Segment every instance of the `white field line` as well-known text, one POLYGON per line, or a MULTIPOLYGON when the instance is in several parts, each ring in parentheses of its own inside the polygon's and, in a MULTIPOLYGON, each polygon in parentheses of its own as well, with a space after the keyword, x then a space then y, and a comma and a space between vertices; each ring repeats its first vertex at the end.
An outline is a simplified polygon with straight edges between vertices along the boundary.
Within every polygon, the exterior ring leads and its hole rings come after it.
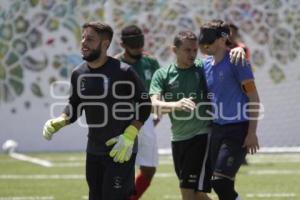
MULTIPOLYGON (((164 199, 177 200, 181 200, 181 195, 164 195, 163 198, 164 199)), ((209 194, 209 197, 216 199, 217 197, 217 195, 215 194, 209 194)))
POLYGON ((73 174, 65 175, 55 174, 51 175, 43 174, 23 175, 9 174, 2 174, 4 175, 0 175, 0 180, 17 180, 21 179, 38 180, 47 180, 52 179, 57 180, 55 179, 62 180, 60 179, 68 180, 85 179, 85 176, 81 174, 73 174))
MULTIPOLYGON (((267 199, 267 198, 271 199, 278 198, 289 198, 298 196, 294 193, 249 193, 245 195, 247 196, 245 197, 249 198, 262 199, 267 199)), ((165 195, 164 194, 163 199, 178 200, 182 199, 180 195, 165 195)), ((216 195, 210 195, 208 196, 216 198, 216 195)))
POLYGON ((85 162, 85 156, 68 156, 58 157, 54 157, 46 155, 47 156, 43 156, 44 158, 44 159, 54 162, 76 162, 80 161, 85 162))
MULTIPOLYGON (((13 180, 26 179, 35 180, 54 179, 61 179, 68 180, 79 179, 83 179, 86 177, 82 174, 71 174, 67 175, 53 174, 52 175, 42 174, 22 175, 12 174, 4 174, 0 175, 0 180, 13 180)), ((154 175, 156 176, 154 177, 161 178, 175 177, 175 173, 158 173, 154 175)))
MULTIPOLYGON (((259 153, 300 153, 300 147, 296 147, 296 146, 294 147, 261 147, 258 152, 259 153)), ((171 149, 169 148, 160 148, 159 150, 159 154, 162 155, 170 155, 171 153, 171 149)))
POLYGON ((272 199, 277 198, 289 198, 298 196, 294 193, 250 193, 246 195, 249 198, 256 198, 254 199, 260 198, 264 199, 268 198, 272 199))
POLYGON ((63 162, 59 163, 53 163, 53 166, 51 167, 67 167, 65 168, 69 167, 73 167, 71 168, 76 167, 81 167, 85 166, 85 163, 83 162, 63 162))
POLYGON ((17 196, 13 197, 0 197, 0 200, 54 200, 54 197, 52 196, 17 196))
MULTIPOLYGON (((22 154, 14 152, 10 154, 11 157, 18 160, 25 161, 40 165, 46 167, 83 167, 85 164, 85 158, 81 156, 72 156, 64 158, 60 158, 46 157, 45 156, 46 160, 44 159, 36 158, 22 154)), ((254 155, 250 155, 246 158, 250 164, 253 163, 300 163, 300 154, 287 153, 283 154, 263 154, 259 153, 259 154, 254 155)), ((160 157, 159 165, 173 165, 172 157, 169 155, 164 155, 160 157)), ((3 162, 7 163, 8 161, 13 162, 13 160, 8 160, 4 161, 0 161, 1 163, 3 162)))
MULTIPOLYGON (((256 158, 255 156, 253 157, 248 157, 247 159, 249 164, 254 163, 252 164, 269 163, 300 163, 300 158, 299 156, 294 158, 293 156, 289 158, 290 157, 285 157, 287 156, 281 158, 279 157, 272 158, 267 156, 265 157, 260 156, 256 158)), ((78 160, 80 161, 70 162, 51 162, 44 160, 41 163, 41 159, 38 164, 43 166, 52 167, 56 167, 61 168, 66 167, 64 168, 73 167, 83 167, 85 166, 85 162, 78 160)), ((172 159, 166 158, 161 158, 159 162, 160 165, 173 165, 173 163, 172 159)))
POLYGON ((181 196, 179 195, 164 195, 163 198, 164 199, 176 200, 180 200, 181 198, 181 196))
MULTIPOLYGON (((1 175, 0 176, 0 180, 14 180, 25 179, 36 180, 53 179, 62 179, 66 180, 81 179, 85 179, 85 176, 82 174, 71 174, 67 175, 55 174, 50 175, 44 174, 38 174, 26 175, 8 174, 3 174, 1 175)), ((175 173, 158 173, 154 175, 156 176, 154 177, 161 178, 175 177, 175 173)))
MULTIPOLYGON (((249 155, 248 154, 247 159, 250 164, 253 163, 259 164, 260 163, 300 163, 300 154, 258 154, 254 155, 249 155)), ((159 164, 164 165, 169 165, 173 164, 172 157, 166 156, 162 156, 161 158, 160 156, 159 164)))
POLYGON ((157 178, 163 178, 176 177, 175 171, 174 173, 156 173, 154 176, 157 178))
POLYGON ((23 154, 12 152, 8 154, 10 155, 9 156, 15 159, 28 162, 43 166, 44 167, 52 167, 53 165, 52 163, 46 160, 44 160, 37 158, 31 157, 23 154))
POLYGON ((299 153, 300 151, 300 147, 296 147, 297 146, 293 147, 261 147, 258 152, 261 153, 299 153))
MULTIPOLYGON (((253 163, 258 163, 256 164, 263 163, 300 163, 300 155, 296 154, 281 154, 277 155, 263 154, 259 154, 255 155, 246 157, 250 164, 253 163)), ((85 160, 81 158, 77 159, 75 157, 71 157, 73 158, 66 159, 66 162, 56 162, 58 163, 53 162, 53 167, 81 167, 85 165, 85 160)), ((160 156, 159 164, 162 165, 173 165, 173 161, 171 156, 162 156, 161 158, 160 156)))
MULTIPOLYGON (((59 174, 50 174, 52 175, 44 174, 33 174, 29 175, 11 174, 0 174, 0 180, 10 180, 27 179, 34 180, 53 179, 62 179, 66 180, 81 179, 85 179, 85 178, 84 174, 69 174, 65 175, 59 174)), ((300 170, 255 170, 247 172, 247 174, 252 175, 300 175, 300 170)), ((175 172, 173 173, 159 173, 155 174, 155 177, 160 178, 176 177, 175 176, 175 172)))
POLYGON ((245 173, 248 173, 246 174, 255 175, 300 175, 300 170, 257 170, 253 171, 255 170, 251 170, 245 173))

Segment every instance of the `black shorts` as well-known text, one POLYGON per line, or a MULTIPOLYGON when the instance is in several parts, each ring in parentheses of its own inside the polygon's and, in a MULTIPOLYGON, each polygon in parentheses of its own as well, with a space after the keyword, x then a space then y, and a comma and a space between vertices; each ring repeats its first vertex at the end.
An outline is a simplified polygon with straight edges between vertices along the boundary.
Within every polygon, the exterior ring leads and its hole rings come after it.
POLYGON ((107 155, 95 155, 87 153, 86 162, 86 177, 89 188, 89 200, 127 200, 134 191, 135 160, 136 154, 132 154, 132 156, 130 160, 122 164, 114 162, 112 158, 107 155))
POLYGON ((211 169, 208 154, 209 156, 209 134, 202 134, 194 137, 188 140, 172 142, 172 150, 173 160, 175 168, 175 171, 180 182, 180 188, 193 189, 196 191, 209 192, 211 191, 211 186, 210 182, 211 174, 211 169))
POLYGON ((248 122, 244 122, 240 123, 223 125, 213 124, 212 128, 211 145, 211 164, 214 172, 220 173, 229 177, 234 178, 240 167, 245 159, 246 153, 246 148, 242 148, 248 129, 248 122))

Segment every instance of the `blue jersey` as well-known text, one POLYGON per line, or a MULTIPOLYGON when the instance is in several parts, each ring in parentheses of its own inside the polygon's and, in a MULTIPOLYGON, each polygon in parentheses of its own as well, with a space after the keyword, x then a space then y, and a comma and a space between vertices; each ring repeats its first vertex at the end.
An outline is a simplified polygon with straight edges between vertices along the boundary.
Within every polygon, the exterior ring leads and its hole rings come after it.
POLYGON ((229 53, 227 51, 224 57, 218 64, 214 64, 214 59, 212 56, 207 58, 205 61, 204 66, 209 96, 213 104, 212 109, 214 116, 214 123, 221 124, 221 125, 226 124, 242 122, 248 120, 246 111, 248 99, 247 95, 242 91, 241 83, 245 80, 249 80, 254 79, 250 64, 248 62, 246 66, 236 65, 231 63, 229 53))

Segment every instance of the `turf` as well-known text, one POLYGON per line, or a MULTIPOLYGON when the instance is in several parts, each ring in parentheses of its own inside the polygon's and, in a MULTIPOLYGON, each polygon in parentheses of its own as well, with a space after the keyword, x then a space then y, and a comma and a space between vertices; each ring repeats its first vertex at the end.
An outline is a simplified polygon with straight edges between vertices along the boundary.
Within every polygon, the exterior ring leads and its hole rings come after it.
MULTIPOLYGON (((87 193, 88 191, 84 176, 85 170, 84 166, 85 158, 84 153, 71 153, 34 153, 29 155, 35 157, 51 161, 55 166, 48 168, 34 164, 13 159, 5 154, 0 154, 0 200, 74 200, 87 199, 87 193)), ((299 167, 300 161, 300 154, 258 154, 254 156, 248 156, 248 161, 249 165, 242 166, 237 177, 237 189, 241 195, 243 200, 247 199, 252 200, 261 200, 265 199, 276 200, 300 200, 299 185, 299 181, 300 171, 299 167)), ((157 173, 150 188, 141 199, 146 200, 180 199, 180 193, 178 187, 178 182, 173 169, 172 160, 170 156, 160 156, 160 164, 157 173)), ((216 196, 212 192, 211 197, 216 200, 216 196)))

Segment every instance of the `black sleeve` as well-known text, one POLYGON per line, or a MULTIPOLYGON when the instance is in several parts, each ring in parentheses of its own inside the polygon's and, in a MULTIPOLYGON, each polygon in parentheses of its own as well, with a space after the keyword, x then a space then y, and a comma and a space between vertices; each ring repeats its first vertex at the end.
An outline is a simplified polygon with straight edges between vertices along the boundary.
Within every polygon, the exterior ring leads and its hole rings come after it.
POLYGON ((133 69, 132 67, 129 67, 126 71, 129 81, 133 83, 134 85, 134 92, 133 90, 134 94, 133 100, 135 105, 135 120, 139 121, 142 123, 144 123, 148 118, 151 112, 152 106, 151 101, 149 95, 146 91, 145 87, 143 83, 140 79, 137 74, 133 69))
POLYGON ((68 104, 64 109, 63 113, 65 113, 69 118, 69 122, 70 124, 74 122, 81 116, 82 112, 82 107, 81 110, 78 110, 81 101, 78 95, 77 86, 78 75, 75 70, 74 72, 73 70, 71 77, 71 84, 70 93, 71 93, 69 97, 68 104))

